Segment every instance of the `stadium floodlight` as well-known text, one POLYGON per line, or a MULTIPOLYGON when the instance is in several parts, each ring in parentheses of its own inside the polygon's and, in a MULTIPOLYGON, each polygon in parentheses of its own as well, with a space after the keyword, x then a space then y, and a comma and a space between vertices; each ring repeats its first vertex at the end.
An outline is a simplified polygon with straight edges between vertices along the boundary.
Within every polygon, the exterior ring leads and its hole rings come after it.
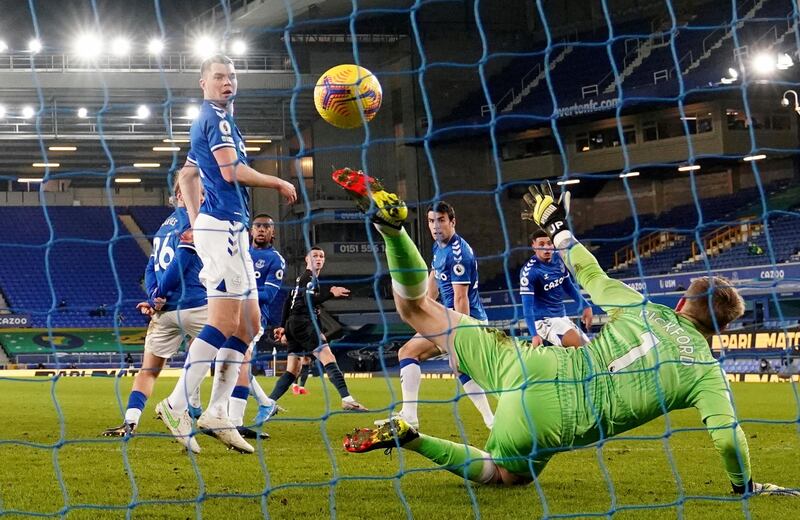
POLYGON ((141 105, 137 108, 136 117, 136 118, 141 119, 147 119, 150 115, 151 113, 149 108, 145 105, 141 105))
POLYGON ((33 107, 29 106, 25 106, 22 110, 22 117, 25 119, 30 119, 34 117, 35 113, 35 111, 33 107))
POLYGON ((794 105, 793 110, 800 116, 800 102, 798 99, 798 95, 796 91, 791 89, 784 92, 782 98, 781 102, 782 106, 788 108, 791 104, 789 99, 789 95, 794 95, 794 105))
POLYGON ((89 60, 97 58, 101 51, 101 42, 99 36, 89 33, 81 35, 77 38, 74 44, 74 51, 77 56, 84 59, 89 60))
POLYGON ((132 178, 128 177, 126 178, 115 178, 115 183, 124 184, 132 184, 139 183, 143 180, 140 178, 132 178))
POLYGON ((752 64, 754 69, 758 74, 765 75, 772 73, 776 67, 776 62, 775 58, 771 55, 767 53, 760 53, 753 57, 752 64))
POLYGON ((247 146, 243 149, 248 152, 259 152, 261 149, 261 147, 247 146))
POLYGON ((8 50, 8 46, 6 42, 2 40, 0 40, 0 52, 4 52, 8 50))
POLYGON ((634 177, 641 175, 639 171, 630 171, 632 172, 623 173, 619 175, 619 178, 623 178, 634 177))
POLYGON ((187 143, 191 142, 189 138, 166 138, 162 140, 165 143, 187 143))
POLYGON ((181 148, 177 146, 156 146, 151 149, 155 152, 176 152, 181 150, 181 148))
POLYGON ((756 161, 762 160, 766 158, 766 154, 757 154, 755 155, 750 155, 743 157, 743 161, 747 162, 756 161))
POLYGON ((734 68, 733 69, 732 67, 728 69, 728 73, 730 78, 735 80, 738 79, 739 75, 738 71, 734 68))
POLYGON ((4 106, 2 105, 0 105, 0 119, 2 119, 4 118, 6 114, 6 110, 4 106))
POLYGON ((48 147, 49 151, 71 152, 73 152, 77 150, 77 146, 63 146, 55 145, 48 147))
POLYGON ((794 65, 792 58, 787 53, 783 53, 778 55, 777 59, 776 68, 779 70, 786 70, 794 65))
POLYGON ((39 183, 43 182, 44 178, 33 178, 35 177, 23 178, 21 177, 17 179, 17 182, 24 183, 39 183))
POLYGON ((702 166, 698 165, 683 165, 685 166, 680 166, 678 169, 679 172, 684 172, 700 170, 702 166))
POLYGON ((151 169, 158 168, 160 167, 160 163, 153 163, 143 162, 141 163, 135 163, 134 162, 133 167, 138 168, 147 168, 151 169))
POLYGON ((209 57, 213 55, 217 52, 217 46, 212 38, 206 36, 202 36, 195 41, 194 46, 194 52, 199 58, 204 59, 209 57))
POLYGON ((149 41, 148 46, 148 53, 152 55, 160 55, 164 51, 165 45, 163 41, 159 39, 154 38, 149 41))
POLYGON ((83 119, 88 118, 88 109, 85 107, 80 107, 77 111, 77 117, 83 119))
POLYGON ((186 114, 186 118, 192 120, 196 119, 200 114, 200 109, 199 107, 195 105, 190 105, 192 106, 187 107, 186 114))
POLYGON ((38 39, 31 39, 28 43, 28 51, 33 54, 36 54, 42 51, 43 46, 40 40, 38 39))
POLYGON ((245 138, 245 142, 249 144, 261 143, 265 144, 272 143, 272 139, 262 138, 257 138, 253 137, 255 138, 245 138))
POLYGON ((118 57, 122 57, 127 56, 130 52, 131 47, 130 42, 127 38, 121 37, 117 37, 112 41, 111 48, 111 52, 114 56, 118 57))
POLYGON ((241 39, 236 39, 238 40, 233 41, 231 45, 231 53, 237 56, 241 56, 245 54, 247 50, 247 46, 245 41, 241 39))
POLYGON ((56 168, 60 167, 60 163, 54 162, 37 162, 32 164, 32 167, 39 168, 56 168))
POLYGON ((570 179, 568 180, 559 181, 558 180, 557 185, 561 186, 577 184, 581 182, 580 179, 570 179))

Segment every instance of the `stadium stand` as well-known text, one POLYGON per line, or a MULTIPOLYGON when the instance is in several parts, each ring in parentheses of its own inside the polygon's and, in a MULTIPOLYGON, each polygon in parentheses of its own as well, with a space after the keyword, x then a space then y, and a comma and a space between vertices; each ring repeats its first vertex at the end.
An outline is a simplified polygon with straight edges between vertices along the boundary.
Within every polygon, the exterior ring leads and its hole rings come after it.
POLYGON ((0 232, 0 253, 4 259, 0 264, 0 287, 11 310, 31 314, 32 327, 111 327, 115 325, 115 310, 117 325, 144 326, 147 320, 135 310, 135 305, 145 297, 141 284, 147 257, 119 220, 112 219, 110 207, 74 207, 52 206, 44 211, 42 207, 0 207, 0 218, 5 223, 0 232), (48 276, 33 277, 28 274, 33 266, 48 276), (49 232, 48 221, 53 227, 53 237, 49 232), (119 282, 119 287, 115 281, 115 274, 119 282))
MULTIPOLYGON (((745 0, 737 4, 738 23, 733 27, 725 23, 732 18, 731 3, 709 3, 692 12, 678 13, 675 28, 667 13, 654 17, 613 24, 614 40, 611 46, 611 56, 621 78, 626 97, 674 97, 680 93, 678 78, 682 78, 684 90, 690 92, 717 86, 738 55, 743 58, 761 51, 786 52, 795 56, 793 8, 790 0, 745 0), (681 74, 676 74, 676 60, 681 74)), ((555 42, 548 60, 543 50, 514 57, 487 81, 487 88, 498 115, 534 116, 499 120, 498 127, 529 126, 539 121, 545 125, 553 111, 545 64, 549 64, 552 88, 560 107, 582 102, 588 97, 617 97, 616 87, 606 44, 609 34, 593 32, 572 35, 555 42)), ((459 104, 447 121, 469 124, 486 123, 490 114, 484 92, 480 88, 459 104)), ((626 105, 636 105, 635 99, 628 99, 626 105)))
POLYGON ((132 216, 135 221, 150 240, 164 221, 174 210, 171 206, 130 206, 119 211, 125 211, 132 216))

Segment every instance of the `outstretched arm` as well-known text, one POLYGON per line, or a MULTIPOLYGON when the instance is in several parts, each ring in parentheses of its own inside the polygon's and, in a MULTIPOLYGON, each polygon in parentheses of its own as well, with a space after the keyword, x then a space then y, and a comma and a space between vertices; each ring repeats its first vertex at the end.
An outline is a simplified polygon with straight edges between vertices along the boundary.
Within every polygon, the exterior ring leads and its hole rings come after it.
POLYGON ((610 278, 602 269, 593 255, 576 240, 569 228, 567 217, 569 202, 569 192, 564 193, 557 202, 548 183, 543 190, 534 185, 529 186, 529 193, 523 197, 530 210, 522 213, 523 219, 532 220, 548 234, 556 248, 561 251, 567 265, 581 287, 588 292, 593 302, 607 312, 616 308, 640 305, 645 301, 642 295, 622 282, 610 278))
POLYGON ((588 292, 593 302, 607 312, 620 307, 628 307, 642 305, 645 301, 643 295, 619 280, 610 278, 602 269, 593 255, 581 244, 575 240, 570 233, 568 241, 563 242, 569 248, 565 254, 567 266, 577 279, 578 283, 588 292))
MULTIPOLYGON (((751 478, 751 468, 747 440, 735 416, 728 388, 721 372, 711 372, 696 385, 697 389, 692 403, 697 409, 712 438, 714 445, 721 457, 726 471, 735 491, 743 492, 751 478)), ((720 370, 718 367, 711 370, 720 370)))

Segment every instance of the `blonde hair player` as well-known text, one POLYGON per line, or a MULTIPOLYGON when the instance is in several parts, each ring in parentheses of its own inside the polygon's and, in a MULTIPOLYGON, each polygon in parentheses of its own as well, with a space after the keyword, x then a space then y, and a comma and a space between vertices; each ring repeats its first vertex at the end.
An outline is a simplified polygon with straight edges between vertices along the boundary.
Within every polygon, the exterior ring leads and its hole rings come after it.
POLYGON ((448 351, 456 368, 499 397, 494 425, 484 450, 423 434, 399 418, 376 429, 362 428, 344 437, 345 450, 357 453, 400 446, 418 453, 451 472, 479 483, 518 484, 530 482, 540 474, 555 453, 596 443, 646 423, 674 409, 695 407, 713 440, 735 492, 800 495, 800 491, 752 482, 747 440, 735 416, 724 372, 710 352, 708 338, 744 312, 743 300, 724 278, 707 278, 688 290, 680 311, 649 302, 638 292, 605 274, 589 251, 576 240, 568 227, 566 205, 555 200, 550 189, 543 193, 533 186, 525 199, 532 209, 524 215, 545 230, 592 301, 610 314, 611 320, 591 342, 579 349, 537 348, 497 330, 480 326, 474 319, 444 307, 426 296, 427 266, 403 226, 408 211, 396 195, 371 187, 361 171, 340 176, 337 181, 365 207, 374 207, 373 220, 384 239, 397 309, 403 320, 448 351))

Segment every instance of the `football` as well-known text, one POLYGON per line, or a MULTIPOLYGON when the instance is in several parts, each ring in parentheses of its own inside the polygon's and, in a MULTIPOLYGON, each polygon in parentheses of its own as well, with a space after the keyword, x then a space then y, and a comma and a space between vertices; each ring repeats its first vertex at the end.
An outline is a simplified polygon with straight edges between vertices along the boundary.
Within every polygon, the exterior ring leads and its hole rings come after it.
POLYGON ((314 99, 316 108, 321 117, 330 124, 339 128, 348 129, 358 128, 375 117, 382 103, 382 88, 377 78, 368 69, 352 64, 344 64, 333 67, 322 74, 316 84, 314 92, 314 99))

